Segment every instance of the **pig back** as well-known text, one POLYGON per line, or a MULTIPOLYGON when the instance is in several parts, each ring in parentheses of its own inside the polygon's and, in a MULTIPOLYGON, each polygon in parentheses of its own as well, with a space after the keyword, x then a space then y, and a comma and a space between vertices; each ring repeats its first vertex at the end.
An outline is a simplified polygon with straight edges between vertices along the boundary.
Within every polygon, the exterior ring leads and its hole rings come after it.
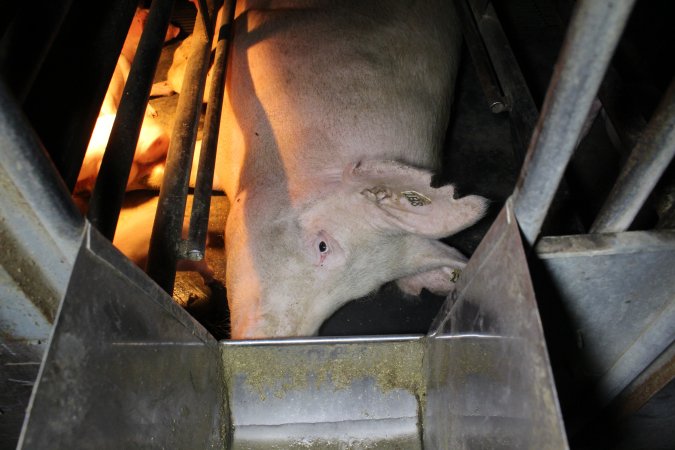
POLYGON ((282 177, 292 190, 323 176, 339 173, 346 165, 360 160, 379 159, 397 160, 419 167, 435 169, 447 126, 458 61, 460 36, 451 1, 322 1, 248 2, 238 14, 231 57, 220 144, 219 173, 227 182, 228 195, 233 196, 246 185, 282 177))

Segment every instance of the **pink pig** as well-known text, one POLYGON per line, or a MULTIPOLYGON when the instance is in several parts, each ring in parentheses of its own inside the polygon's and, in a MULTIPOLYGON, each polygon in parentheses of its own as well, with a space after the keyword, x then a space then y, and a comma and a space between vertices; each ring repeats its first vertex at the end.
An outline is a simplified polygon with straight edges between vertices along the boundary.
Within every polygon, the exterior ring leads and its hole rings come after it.
POLYGON ((408 293, 418 293, 424 286, 439 294, 448 294, 467 258, 437 239, 467 228, 483 216, 487 201, 475 195, 455 199, 453 186, 431 187, 431 171, 438 168, 439 153, 447 126, 459 54, 459 28, 451 2, 440 0, 390 1, 295 1, 275 3, 252 1, 239 6, 220 135, 217 171, 232 205, 226 224, 227 283, 232 335, 234 339, 314 335, 324 320, 349 300, 365 295, 393 279, 408 293))

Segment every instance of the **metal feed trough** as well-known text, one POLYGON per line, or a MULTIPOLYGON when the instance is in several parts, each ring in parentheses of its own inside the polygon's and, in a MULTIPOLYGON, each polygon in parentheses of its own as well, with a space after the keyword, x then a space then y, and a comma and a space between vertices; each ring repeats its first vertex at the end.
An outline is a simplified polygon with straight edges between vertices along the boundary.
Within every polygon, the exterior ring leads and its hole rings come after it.
MULTIPOLYGON (((0 95, 0 239, 0 323, 2 330, 0 445, 28 448, 239 448, 559 449, 568 446, 528 264, 543 264, 569 314, 575 318, 592 358, 595 393, 603 405, 649 391, 648 398, 672 380, 672 344, 675 333, 675 231, 625 231, 651 189, 644 180, 656 181, 675 151, 675 119, 672 86, 648 126, 590 234, 539 238, 541 227, 632 6, 632 1, 578 1, 539 119, 527 90, 489 1, 456 1, 464 19, 466 39, 492 109, 510 111, 516 132, 528 146, 517 188, 483 239, 427 335, 218 342, 170 298, 174 275, 149 266, 157 284, 116 250, 106 238, 117 219, 124 185, 93 196, 94 212, 85 221, 71 203, 69 192, 77 172, 66 163, 79 156, 60 154, 53 148, 82 148, 68 126, 57 136, 36 138, 40 114, 31 109, 31 92, 40 92, 40 73, 7 76, 11 38, 21 39, 21 27, 8 28, 3 38, 0 95), (45 155, 44 142, 59 173, 45 155)), ((173 1, 155 0, 138 53, 126 89, 131 93, 120 106, 118 119, 140 125, 154 68, 173 1)), ((216 5, 202 0, 203 20, 197 20, 195 34, 204 38, 192 57, 194 71, 185 81, 197 87, 181 98, 177 118, 190 125, 198 118, 211 35, 221 38, 215 64, 224 69, 227 29, 213 33, 216 5)), ((176 200, 177 209, 159 212, 150 257, 174 261, 202 251, 199 224, 180 255, 166 249, 176 248, 185 205, 176 200)), ((174 130, 166 178, 176 183, 162 187, 162 195, 184 198, 196 128, 187 126, 174 130)), ((124 31, 136 2, 102 2, 111 19, 103 26, 124 31)), ((57 53, 69 36, 57 38, 58 24, 44 31, 39 62, 50 64, 49 50, 57 53)), ((206 122, 217 124, 222 91, 213 89, 206 122)), ((76 2, 61 1, 59 17, 67 22, 82 7, 76 2)), ((91 99, 72 113, 93 126, 91 99)), ((129 136, 113 135, 132 155, 139 128, 129 136)), ((102 99, 105 85, 90 85, 93 100, 102 99)), ((115 184, 117 169, 102 168, 101 174, 115 184)), ((204 162, 204 180, 212 178, 213 162, 204 162)), ((121 46, 121 41, 92 40, 93 45, 121 46)), ((204 181, 205 203, 208 212, 209 182, 204 181)), ((110 62, 90 68, 112 71, 110 62)))

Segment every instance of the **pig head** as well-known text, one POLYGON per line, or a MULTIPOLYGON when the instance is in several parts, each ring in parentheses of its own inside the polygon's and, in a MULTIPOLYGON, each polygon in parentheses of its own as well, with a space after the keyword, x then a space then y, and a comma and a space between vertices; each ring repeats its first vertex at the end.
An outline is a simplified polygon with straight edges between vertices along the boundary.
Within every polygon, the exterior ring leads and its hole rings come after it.
POLYGON ((237 18, 219 144, 217 170, 232 204, 226 225, 227 285, 233 339, 314 335, 324 320, 346 302, 372 292, 384 283, 395 279, 406 292, 417 293, 424 287, 441 294, 449 293, 467 258, 438 240, 473 224, 483 215, 487 200, 477 196, 455 197, 453 186, 431 187, 431 177, 445 133, 456 72, 459 41, 458 27, 450 2, 420 1, 298 2, 275 10, 250 2, 237 18))

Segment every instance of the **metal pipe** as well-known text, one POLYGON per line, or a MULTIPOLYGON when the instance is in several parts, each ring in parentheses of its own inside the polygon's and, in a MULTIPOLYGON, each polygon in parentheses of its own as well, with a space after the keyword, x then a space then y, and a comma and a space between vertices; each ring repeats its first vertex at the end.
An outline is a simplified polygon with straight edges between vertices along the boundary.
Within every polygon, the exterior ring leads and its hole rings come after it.
POLYGON ((196 20, 191 51, 187 64, 180 96, 178 102, 171 141, 167 156, 165 172, 160 191, 157 211, 153 227, 148 257, 147 274, 168 293, 172 295, 185 210, 189 179, 203 97, 206 76, 209 64, 211 45, 203 20, 196 20))
POLYGON ((187 252, 186 257, 191 260, 202 260, 204 256, 213 183, 216 153, 225 83, 227 60, 236 0, 227 0, 221 11, 221 21, 222 25, 218 33, 218 38, 212 72, 210 91, 204 125, 203 137, 191 213, 187 252))
POLYGON ((656 111, 625 164, 614 186, 591 228, 590 233, 622 232, 628 229, 661 176, 675 155, 675 79, 671 83, 656 111))
POLYGON ((213 36, 212 27, 210 18, 214 16, 209 12, 211 11, 215 13, 217 10, 217 8, 213 6, 214 1, 211 2, 211 9, 209 5, 206 0, 198 0, 198 15, 201 19, 210 41, 212 40, 213 36))
POLYGON ((175 0, 158 0, 153 3, 130 70, 119 107, 106 148, 89 206, 88 218, 103 235, 112 241, 120 212, 132 163, 157 65, 162 49, 173 6, 175 0))
POLYGON ((475 70, 481 85, 489 107, 493 113, 498 113, 504 111, 508 108, 501 89, 485 47, 478 30, 476 23, 467 3, 468 0, 455 0, 455 6, 459 16, 466 44, 474 64, 475 70))
POLYGON ((531 246, 536 240, 564 171, 575 148, 579 136, 614 50, 618 42, 635 0, 612 0, 604 1, 585 0, 577 2, 553 76, 549 86, 539 119, 534 131, 514 194, 516 215, 526 242, 531 246))
POLYGON ((474 16, 491 62, 504 95, 505 108, 509 110, 509 117, 513 134, 515 138, 514 155, 518 165, 522 164, 525 157, 527 146, 535 126, 539 112, 535 104, 523 75, 502 28, 493 5, 489 3, 485 5, 476 5, 476 1, 472 2, 474 16))

